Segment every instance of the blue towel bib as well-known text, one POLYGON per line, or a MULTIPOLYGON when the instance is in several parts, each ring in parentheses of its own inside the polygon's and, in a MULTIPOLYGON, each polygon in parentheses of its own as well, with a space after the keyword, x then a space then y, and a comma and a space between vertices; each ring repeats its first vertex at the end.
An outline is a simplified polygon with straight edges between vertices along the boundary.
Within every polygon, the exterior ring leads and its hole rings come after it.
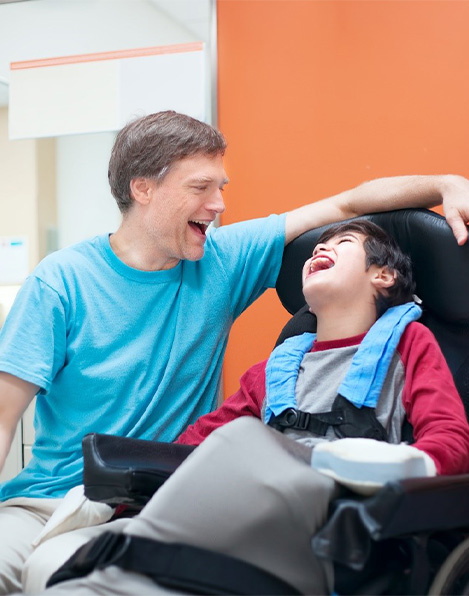
MULTIPOLYGON (((389 308, 374 324, 365 336, 352 360, 350 367, 339 389, 338 393, 359 408, 363 406, 376 408, 394 352, 407 325, 421 317, 422 309, 413 302, 389 308)), ((299 368, 305 354, 310 351, 317 334, 305 333, 287 339, 273 351, 266 365, 266 404, 263 423, 268 423, 272 416, 278 416, 288 408, 297 408, 295 389, 299 368)))

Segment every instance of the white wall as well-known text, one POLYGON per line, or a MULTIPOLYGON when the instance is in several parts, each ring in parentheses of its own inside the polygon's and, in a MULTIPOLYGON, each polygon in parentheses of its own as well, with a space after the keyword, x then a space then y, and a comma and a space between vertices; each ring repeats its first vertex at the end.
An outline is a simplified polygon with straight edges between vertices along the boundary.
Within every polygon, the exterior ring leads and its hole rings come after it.
MULTIPOLYGON (((160 10, 160 6, 178 4, 178 0, 160 0, 159 4, 146 0, 36 0, 10 4, 0 4, 0 76, 8 76, 10 61, 17 61, 86 53, 127 49, 138 47, 154 46, 200 40, 196 33, 160 10)), ((207 0, 192 0, 190 5, 199 6, 205 13, 207 0)))
POLYGON ((7 133, 8 111, 5 107, 0 109, 0 236, 24 236, 28 237, 30 268, 34 267, 40 258, 45 256, 46 238, 47 230, 56 226, 55 191, 55 141, 51 139, 10 141, 7 133))
POLYGON ((28 236, 31 255, 31 263, 37 262, 37 229, 38 225, 37 212, 37 185, 36 156, 37 146, 35 140, 25 140, 13 142, 9 142, 7 132, 8 114, 6 108, 0 108, 0 236, 28 236))
MULTIPOLYGON (((210 45, 212 5, 215 0, 31 0, 10 4, 0 4, 0 82, 9 80, 9 70, 11 62, 78 54, 146 47, 194 41, 203 41, 210 45)), ((0 102, 7 100, 6 86, 0 84, 0 102)))
MULTIPOLYGON (((9 62, 79 54, 198 41, 210 42, 212 10, 214 0, 34 0, 9 4, 0 4, 0 81, 9 79, 9 62)), ((107 166, 114 135, 109 132, 92 135, 80 135, 58 138, 56 145, 58 247, 62 247, 94 235, 114 231, 120 222, 120 216, 107 184, 107 166)), ((213 111, 210 75, 207 79, 207 120, 213 111)), ((211 65, 209 48, 207 55, 207 68, 211 65)))
POLYGON ((112 132, 90 135, 82 135, 59 137, 57 141, 57 197, 58 241, 59 249, 89 237, 103 233, 115 232, 120 222, 120 213, 115 201, 111 194, 107 178, 108 163, 111 149, 115 136, 112 132))

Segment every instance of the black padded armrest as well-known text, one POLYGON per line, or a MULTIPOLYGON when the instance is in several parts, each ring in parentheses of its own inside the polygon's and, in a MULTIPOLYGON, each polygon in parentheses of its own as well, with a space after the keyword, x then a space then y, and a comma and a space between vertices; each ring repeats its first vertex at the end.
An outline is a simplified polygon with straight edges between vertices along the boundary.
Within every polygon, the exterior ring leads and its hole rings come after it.
POLYGON ((362 569, 368 557, 372 542, 401 537, 422 532, 434 532, 446 530, 469 528, 469 508, 466 503, 469 492, 469 474, 456 476, 445 476, 429 478, 416 478, 387 484, 373 496, 362 500, 350 498, 337 500, 334 504, 333 510, 327 522, 313 540, 313 549, 320 556, 355 569, 362 569))
POLYGON ((135 439, 95 433, 84 436, 82 443, 84 462, 84 476, 83 480, 85 495, 91 500, 102 502, 114 506, 121 504, 131 505, 136 508, 141 508, 147 503, 155 492, 196 447, 192 446, 135 439))

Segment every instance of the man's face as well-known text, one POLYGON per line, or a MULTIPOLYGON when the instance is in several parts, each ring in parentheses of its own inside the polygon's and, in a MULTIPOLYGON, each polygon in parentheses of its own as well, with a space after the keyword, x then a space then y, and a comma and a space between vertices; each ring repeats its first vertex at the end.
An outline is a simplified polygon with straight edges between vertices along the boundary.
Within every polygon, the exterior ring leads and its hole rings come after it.
POLYGON ((166 176, 159 182, 151 181, 152 186, 151 199, 145 214, 145 228, 159 256, 162 260, 164 269, 173 267, 182 259, 194 261, 203 257, 207 228, 214 220, 217 215, 223 213, 225 207, 222 192, 228 181, 223 165, 222 155, 210 156, 199 154, 180 160, 173 164, 166 176))
POLYGON ((364 247, 364 235, 354 232, 344 232, 315 247, 312 257, 305 262, 302 275, 304 296, 312 312, 319 314, 323 308, 327 308, 333 305, 345 308, 355 303, 364 302, 373 304, 376 291, 373 280, 377 268, 373 265, 366 271, 366 255, 364 247))

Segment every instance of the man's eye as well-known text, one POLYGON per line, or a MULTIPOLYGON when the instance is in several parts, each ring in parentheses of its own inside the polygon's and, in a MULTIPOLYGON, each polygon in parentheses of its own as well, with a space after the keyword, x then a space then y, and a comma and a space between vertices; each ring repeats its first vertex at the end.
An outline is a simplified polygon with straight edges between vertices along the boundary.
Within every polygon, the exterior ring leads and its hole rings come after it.
POLYGON ((349 238, 344 238, 339 240, 339 244, 346 242, 350 242, 353 241, 349 238))
POLYGON ((202 192, 207 190, 207 186, 195 186, 197 187, 193 187, 197 190, 202 192))

